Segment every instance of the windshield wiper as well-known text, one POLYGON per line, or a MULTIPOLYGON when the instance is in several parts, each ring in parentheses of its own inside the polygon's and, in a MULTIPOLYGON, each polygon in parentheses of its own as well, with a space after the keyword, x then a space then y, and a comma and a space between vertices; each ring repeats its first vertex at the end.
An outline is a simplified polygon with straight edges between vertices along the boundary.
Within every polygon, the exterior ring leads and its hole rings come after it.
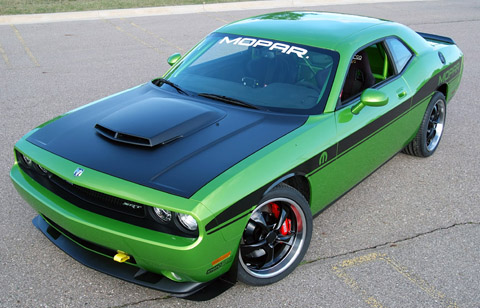
POLYGON ((158 78, 151 81, 155 85, 160 87, 162 84, 166 84, 176 89, 178 93, 184 94, 188 96, 189 96, 189 94, 176 84, 166 79, 162 78, 158 78))
POLYGON ((261 108, 252 104, 243 101, 238 99, 225 96, 216 94, 204 93, 199 93, 198 96, 204 97, 224 102, 231 104, 259 110, 266 110, 265 108, 261 108))

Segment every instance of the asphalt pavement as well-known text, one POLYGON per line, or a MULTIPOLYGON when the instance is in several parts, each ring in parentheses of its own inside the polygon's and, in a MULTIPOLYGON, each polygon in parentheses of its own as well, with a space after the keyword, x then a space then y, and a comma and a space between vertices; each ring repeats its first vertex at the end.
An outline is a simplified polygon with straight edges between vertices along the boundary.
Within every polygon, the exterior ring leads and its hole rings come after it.
POLYGON ((24 134, 36 126, 62 113, 113 93, 132 87, 162 75, 168 68, 167 57, 176 52, 184 53, 208 33, 225 24, 244 17, 292 8, 225 10, 205 10, 193 13, 135 17, 135 14, 118 18, 106 16, 93 19, 43 23, 8 23, 0 26, 0 135, 2 142, 0 153, 0 282, 0 307, 284 307, 480 307, 480 164, 479 85, 480 67, 477 54, 480 47, 480 2, 476 0, 456 1, 381 2, 312 6, 316 2, 310 1, 306 9, 350 13, 389 19, 408 25, 415 30, 452 37, 465 54, 465 68, 460 88, 448 107, 446 129, 439 148, 431 158, 423 159, 399 154, 321 214, 314 221, 314 234, 304 262, 287 278, 276 284, 264 287, 252 287, 239 283, 221 295, 207 302, 197 302, 170 297, 166 294, 119 280, 85 267, 59 250, 32 225, 31 220, 36 214, 17 193, 10 182, 9 170, 13 162, 13 144, 24 134))

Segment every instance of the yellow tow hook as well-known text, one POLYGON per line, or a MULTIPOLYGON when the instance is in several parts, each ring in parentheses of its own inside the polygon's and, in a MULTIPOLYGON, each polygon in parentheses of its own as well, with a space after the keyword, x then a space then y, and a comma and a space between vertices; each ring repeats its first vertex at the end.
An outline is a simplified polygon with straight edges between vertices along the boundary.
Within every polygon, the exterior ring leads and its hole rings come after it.
POLYGON ((125 262, 130 259, 130 256, 124 252, 119 250, 117 250, 117 254, 113 257, 114 261, 121 263, 125 262))

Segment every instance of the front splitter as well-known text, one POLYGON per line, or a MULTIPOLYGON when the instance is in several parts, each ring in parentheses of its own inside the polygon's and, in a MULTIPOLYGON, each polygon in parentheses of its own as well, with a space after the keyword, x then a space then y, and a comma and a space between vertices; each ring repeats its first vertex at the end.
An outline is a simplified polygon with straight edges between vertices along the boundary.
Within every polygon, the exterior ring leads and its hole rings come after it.
POLYGON ((161 275, 149 272, 132 265, 124 263, 119 263, 85 248, 79 245, 51 225, 39 214, 31 222, 50 240, 58 247, 74 259, 86 266, 117 278, 143 286, 171 294, 172 296, 186 298, 191 300, 200 301, 208 300, 222 293, 233 285, 231 281, 220 278, 212 281, 203 283, 193 282, 175 282, 161 275))

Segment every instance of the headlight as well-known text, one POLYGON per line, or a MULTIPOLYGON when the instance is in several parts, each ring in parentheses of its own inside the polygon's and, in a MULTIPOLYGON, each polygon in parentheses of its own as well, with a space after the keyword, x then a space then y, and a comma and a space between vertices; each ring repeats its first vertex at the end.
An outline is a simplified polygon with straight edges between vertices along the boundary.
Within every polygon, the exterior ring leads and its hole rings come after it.
POLYGON ((27 156, 22 154, 22 158, 25 163, 28 167, 31 167, 32 165, 32 160, 27 156))
POLYGON ((162 222, 167 223, 171 221, 172 213, 171 211, 165 209, 154 207, 153 210, 154 213, 158 219, 162 222))
POLYGON ((183 236, 198 236, 198 224, 194 217, 188 214, 179 213, 174 211, 168 210, 160 207, 148 206, 147 211, 151 220, 153 220, 157 223, 155 228, 160 232, 166 228, 173 230, 172 234, 183 236))
POLYGON ((183 227, 187 229, 188 230, 193 231, 197 230, 198 226, 196 221, 191 215, 179 213, 177 216, 179 221, 183 227))

